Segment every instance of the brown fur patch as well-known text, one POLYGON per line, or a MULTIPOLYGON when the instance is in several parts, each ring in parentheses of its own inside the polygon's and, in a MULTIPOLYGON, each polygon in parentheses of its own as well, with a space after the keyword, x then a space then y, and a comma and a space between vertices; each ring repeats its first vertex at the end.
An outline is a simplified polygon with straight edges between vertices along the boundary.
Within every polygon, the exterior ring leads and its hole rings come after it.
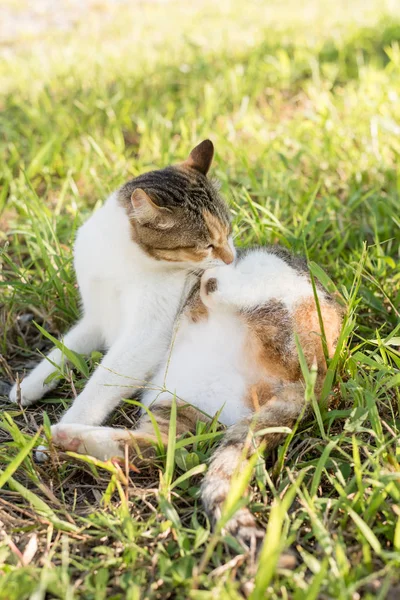
POLYGON ((218 245, 224 244, 229 233, 229 226, 225 223, 221 221, 218 217, 206 209, 203 209, 203 217, 212 238, 214 242, 218 245))
POLYGON ((200 280, 192 290, 187 301, 185 309, 185 314, 191 322, 196 323, 208 317, 208 310, 202 301, 200 295, 200 280))
MULTIPOLYGON (((304 385, 303 381, 298 381, 293 383, 285 382, 270 383, 260 382, 254 386, 260 406, 259 410, 249 417, 238 423, 228 430, 223 441, 223 445, 244 446, 250 429, 254 432, 270 427, 285 426, 292 427, 304 406, 304 385)), ((278 444, 284 434, 278 433, 270 433, 263 437, 267 443, 267 447, 271 448, 278 444)), ((254 439, 257 445, 263 440, 260 436, 254 439)), ((253 445, 251 443, 248 448, 251 454, 253 445)))
MULTIPOLYGON (((208 421, 207 417, 201 413, 192 406, 183 402, 177 402, 177 414, 176 427, 177 435, 181 435, 187 433, 194 433, 196 430, 196 424, 199 420, 208 421)), ((160 401, 151 406, 151 411, 156 420, 162 435, 168 437, 169 425, 171 409, 171 401, 160 401)), ((138 431, 142 431, 149 432, 154 434, 154 430, 153 425, 147 413, 140 419, 138 431)))
MULTIPOLYGON (((314 360, 316 360, 319 373, 326 373, 326 362, 323 349, 320 325, 315 300, 311 297, 300 304, 296 309, 294 313, 294 328, 299 337, 300 343, 309 367, 313 364, 314 360)), ((320 303, 321 312, 327 344, 328 356, 332 357, 340 331, 341 323, 341 314, 338 306, 332 303, 320 303)))
MULTIPOLYGON (((249 364, 257 363, 266 377, 281 381, 294 382, 302 378, 297 350, 294 338, 294 332, 298 335, 300 343, 309 368, 316 359, 319 376, 317 383, 317 389, 322 376, 326 371, 326 363, 324 354, 317 310, 314 299, 311 297, 299 305, 292 316, 281 302, 271 301, 255 310, 243 312, 241 317, 245 319, 249 329, 246 353, 249 364)), ((329 357, 333 355, 341 324, 341 310, 335 303, 325 302, 320 304, 326 338, 329 357)), ((246 401, 249 406, 254 406, 255 390, 250 390, 246 401)), ((257 389, 262 398, 268 393, 268 384, 263 384, 266 389, 257 389)), ((257 402, 262 405, 263 401, 258 398, 257 402)))
POLYGON ((189 317, 192 322, 196 323, 207 318, 208 316, 208 310, 201 300, 200 296, 198 296, 196 303, 192 305, 188 313, 189 317))
POLYGON ((254 310, 242 312, 242 317, 248 326, 249 332, 246 351, 247 359, 250 364, 257 364, 266 376, 287 381, 295 381, 299 375, 298 360, 292 354, 293 324, 289 312, 281 302, 272 300, 266 304, 254 310))

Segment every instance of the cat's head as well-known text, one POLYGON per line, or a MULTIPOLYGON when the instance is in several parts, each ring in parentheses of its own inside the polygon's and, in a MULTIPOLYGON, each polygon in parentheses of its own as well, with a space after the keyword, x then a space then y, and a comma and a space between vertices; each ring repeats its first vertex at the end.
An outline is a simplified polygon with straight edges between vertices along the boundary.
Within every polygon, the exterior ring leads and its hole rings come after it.
POLYGON ((128 213, 134 241, 150 256, 155 259, 202 269, 232 263, 235 256, 235 250, 232 242, 230 216, 226 203, 219 194, 216 185, 206 177, 214 155, 214 148, 211 140, 205 140, 193 149, 187 160, 180 164, 142 174, 121 188, 119 196, 128 213))

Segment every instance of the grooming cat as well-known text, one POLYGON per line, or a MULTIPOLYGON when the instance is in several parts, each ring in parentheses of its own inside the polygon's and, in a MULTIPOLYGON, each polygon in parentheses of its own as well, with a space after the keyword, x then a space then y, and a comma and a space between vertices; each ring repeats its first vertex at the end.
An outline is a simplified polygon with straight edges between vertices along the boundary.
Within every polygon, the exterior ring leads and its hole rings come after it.
MULTIPOLYGON (((192 272, 233 262, 235 255, 227 206, 207 177, 214 153, 212 141, 206 140, 193 149, 187 160, 181 164, 142 174, 111 195, 103 206, 79 229, 74 252, 75 266, 83 307, 83 317, 63 338, 66 348, 85 355, 96 349, 106 349, 107 353, 79 395, 61 419, 61 423, 76 423, 99 426, 124 397, 129 397, 142 387, 165 355, 170 343, 173 324, 196 279, 192 272)), ((63 359, 62 352, 55 348, 18 386, 14 384, 9 397, 27 407, 55 387, 56 382, 44 383, 63 359)))
MULTIPOLYGON (((150 388, 143 393, 142 402, 150 408, 158 424, 163 442, 167 443, 171 402, 175 394, 178 402, 177 434, 195 432, 197 420, 207 421, 204 413, 212 416, 221 409, 220 421, 230 427, 212 458, 201 489, 203 505, 214 523, 220 517, 222 506, 228 495, 233 474, 243 469, 249 456, 263 439, 269 449, 279 443, 284 434, 274 433, 249 439, 250 430, 259 431, 269 427, 292 426, 305 409, 304 387, 295 340, 296 333, 309 368, 315 363, 317 369, 316 394, 320 389, 326 369, 318 315, 311 284, 305 263, 281 248, 273 247, 247 250, 241 253, 235 262, 226 267, 207 270, 189 298, 179 319, 172 347, 152 379, 150 388)), ((138 450, 150 450, 156 438, 150 417, 144 412, 135 430, 60 424, 53 431, 53 443, 64 449, 90 454, 102 459, 124 456, 126 445, 133 463, 138 450)), ((341 309, 318 284, 318 293, 328 353, 332 357, 341 324, 341 309)), ((263 537, 249 509, 241 508, 227 524, 226 529, 247 546, 253 538, 263 537)))

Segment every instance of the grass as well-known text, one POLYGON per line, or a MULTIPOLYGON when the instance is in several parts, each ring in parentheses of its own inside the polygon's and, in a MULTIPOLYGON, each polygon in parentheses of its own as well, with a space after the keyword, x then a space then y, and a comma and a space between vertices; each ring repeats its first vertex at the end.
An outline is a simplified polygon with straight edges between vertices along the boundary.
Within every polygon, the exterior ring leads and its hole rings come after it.
MULTIPOLYGON (((211 531, 197 499, 201 474, 219 435, 215 427, 189 440, 171 440, 166 457, 160 457, 160 466, 127 476, 123 467, 63 454, 44 467, 33 463, 32 450, 73 396, 99 357, 93 356, 60 374, 62 387, 41 404, 23 411, 3 401, 0 425, 0 599, 130 599, 148 598, 235 599, 397 598, 400 593, 400 487, 399 446, 400 366, 399 175, 397 169, 400 151, 400 25, 397 2, 268 2, 184 2, 98 5, 70 31, 50 31, 3 46, 0 67, 0 231, 0 366, 3 383, 33 364, 50 343, 44 332, 57 336, 78 316, 71 250, 76 229, 113 188, 142 171, 182 159, 199 140, 211 136, 217 149, 214 172, 231 207, 239 245, 277 243, 308 255, 311 272, 341 296, 348 308, 344 330, 323 391, 328 405, 315 406, 315 418, 299 428, 273 456, 258 460, 248 502, 268 531, 259 562, 238 551, 233 540, 211 531), (294 570, 276 566, 279 555, 291 546, 301 559, 294 570)), ((135 406, 126 402, 111 420, 131 427, 135 406)), ((247 472, 236 483, 245 489, 247 472)))

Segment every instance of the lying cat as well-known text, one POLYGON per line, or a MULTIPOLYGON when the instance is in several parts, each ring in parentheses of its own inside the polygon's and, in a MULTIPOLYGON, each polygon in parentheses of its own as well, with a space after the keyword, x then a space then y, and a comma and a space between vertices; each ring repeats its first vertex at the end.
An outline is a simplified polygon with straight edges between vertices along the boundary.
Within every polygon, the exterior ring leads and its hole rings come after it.
MULTIPOLYGON (((213 456, 202 486, 202 498, 206 511, 214 522, 219 518, 222 506, 228 495, 233 474, 244 467, 246 445, 251 427, 255 431, 278 426, 292 426, 304 409, 304 387, 295 340, 296 333, 309 367, 316 363, 317 371, 316 393, 320 388, 326 369, 317 310, 306 265, 283 249, 273 247, 245 250, 230 266, 210 269, 203 274, 200 284, 193 290, 177 323, 177 330, 171 350, 164 358, 141 401, 150 407, 160 430, 163 442, 167 443, 171 402, 174 394, 178 400, 177 433, 195 432, 197 420, 206 420, 204 413, 212 416, 221 409, 220 421, 230 427, 213 456)), ((114 457, 123 457, 126 445, 133 463, 138 450, 145 451, 157 440, 151 420, 145 412, 134 430, 60 423, 53 430, 53 443, 61 448, 89 454, 104 460, 114 457)), ((319 285, 318 294, 329 356, 333 354, 341 323, 341 310, 319 285)), ((248 508, 241 508, 229 522, 225 528, 245 544, 263 535, 248 508)), ((247 451, 248 456, 264 437, 269 448, 280 442, 283 434, 276 433, 265 436, 254 437, 247 451)))
MULTIPOLYGON (((105 357, 71 407, 62 417, 61 422, 100 425, 123 397, 129 397, 141 388, 163 358, 169 346, 174 322, 196 280, 192 272, 233 262, 235 256, 228 209, 215 187, 206 177, 212 161, 214 149, 211 141, 205 140, 195 148, 184 163, 141 175, 110 196, 105 204, 79 230, 75 246, 75 266, 83 307, 83 318, 64 336, 65 347, 85 355, 96 349, 107 349, 105 357)), ((19 385, 14 385, 9 398, 27 407, 56 386, 56 381, 44 382, 63 360, 63 354, 55 348, 19 385)))

